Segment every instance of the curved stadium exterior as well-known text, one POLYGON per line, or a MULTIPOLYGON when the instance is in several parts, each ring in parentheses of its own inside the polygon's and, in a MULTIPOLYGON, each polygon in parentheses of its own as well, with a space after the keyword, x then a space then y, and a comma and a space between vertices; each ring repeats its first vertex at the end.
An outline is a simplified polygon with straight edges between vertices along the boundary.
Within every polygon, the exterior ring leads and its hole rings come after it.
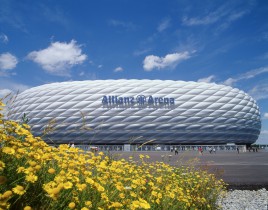
POLYGON ((228 86, 206 83, 163 80, 97 80, 93 81, 83 81, 54 83, 40 86, 26 90, 18 95, 10 110, 10 118, 19 121, 25 112, 34 135, 41 136, 45 128, 50 124, 55 130, 45 135, 44 140, 49 142, 66 143, 73 142, 77 144, 116 144, 143 143, 151 140, 153 144, 200 144, 221 144, 232 143, 249 145, 257 141, 261 128, 260 113, 256 102, 248 95, 242 91, 228 86))

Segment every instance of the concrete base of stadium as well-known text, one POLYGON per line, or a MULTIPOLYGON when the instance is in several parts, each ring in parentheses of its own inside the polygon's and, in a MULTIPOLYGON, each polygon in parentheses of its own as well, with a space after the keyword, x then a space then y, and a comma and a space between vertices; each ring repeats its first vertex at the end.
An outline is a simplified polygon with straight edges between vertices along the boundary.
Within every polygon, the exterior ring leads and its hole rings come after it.
POLYGON ((198 151, 201 147, 203 152, 204 151, 237 151, 237 149, 241 152, 246 152, 246 145, 237 145, 233 144, 227 145, 164 145, 156 144, 158 145, 140 144, 125 144, 123 145, 76 145, 74 146, 85 150, 90 150, 93 148, 98 148, 98 151, 124 151, 128 152, 133 151, 143 152, 162 151, 164 152, 169 151, 176 151, 174 150, 181 151, 198 151))

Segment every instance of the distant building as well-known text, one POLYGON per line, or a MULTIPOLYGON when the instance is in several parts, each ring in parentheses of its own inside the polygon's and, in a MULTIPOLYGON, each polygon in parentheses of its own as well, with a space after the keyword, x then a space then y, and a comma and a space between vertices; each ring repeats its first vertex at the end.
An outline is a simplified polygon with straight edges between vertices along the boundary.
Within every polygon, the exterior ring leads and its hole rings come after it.
POLYGON ((60 143, 91 144, 142 144, 149 140, 151 144, 167 144, 171 145, 180 144, 223 144, 230 143, 250 145, 258 139, 261 127, 260 113, 256 102, 247 94, 240 90, 228 86, 206 83, 163 80, 96 80, 94 81, 78 81, 47 84, 29 89, 19 94, 10 109, 10 117, 15 120, 20 120, 23 114, 27 115, 34 134, 40 136, 48 124, 56 130, 45 135, 44 140, 60 143))

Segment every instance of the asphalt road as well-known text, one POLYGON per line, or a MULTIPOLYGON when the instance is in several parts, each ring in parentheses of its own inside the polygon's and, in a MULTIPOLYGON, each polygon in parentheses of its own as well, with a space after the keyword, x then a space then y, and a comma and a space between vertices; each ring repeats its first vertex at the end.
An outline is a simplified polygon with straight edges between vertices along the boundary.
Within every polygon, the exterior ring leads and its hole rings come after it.
POLYGON ((148 155, 151 157, 146 161, 162 161, 169 164, 174 166, 187 165, 191 164, 199 168, 203 168, 215 174, 218 178, 222 178, 225 182, 229 184, 229 188, 252 189, 256 189, 264 187, 268 190, 268 152, 266 151, 237 153, 236 151, 222 151, 211 154, 207 151, 204 151, 202 156, 196 151, 180 151, 178 155, 175 155, 175 153, 169 152, 156 151, 154 152, 112 152, 116 158, 123 158, 128 159, 129 156, 133 156, 137 161, 139 158, 139 154, 148 155))

